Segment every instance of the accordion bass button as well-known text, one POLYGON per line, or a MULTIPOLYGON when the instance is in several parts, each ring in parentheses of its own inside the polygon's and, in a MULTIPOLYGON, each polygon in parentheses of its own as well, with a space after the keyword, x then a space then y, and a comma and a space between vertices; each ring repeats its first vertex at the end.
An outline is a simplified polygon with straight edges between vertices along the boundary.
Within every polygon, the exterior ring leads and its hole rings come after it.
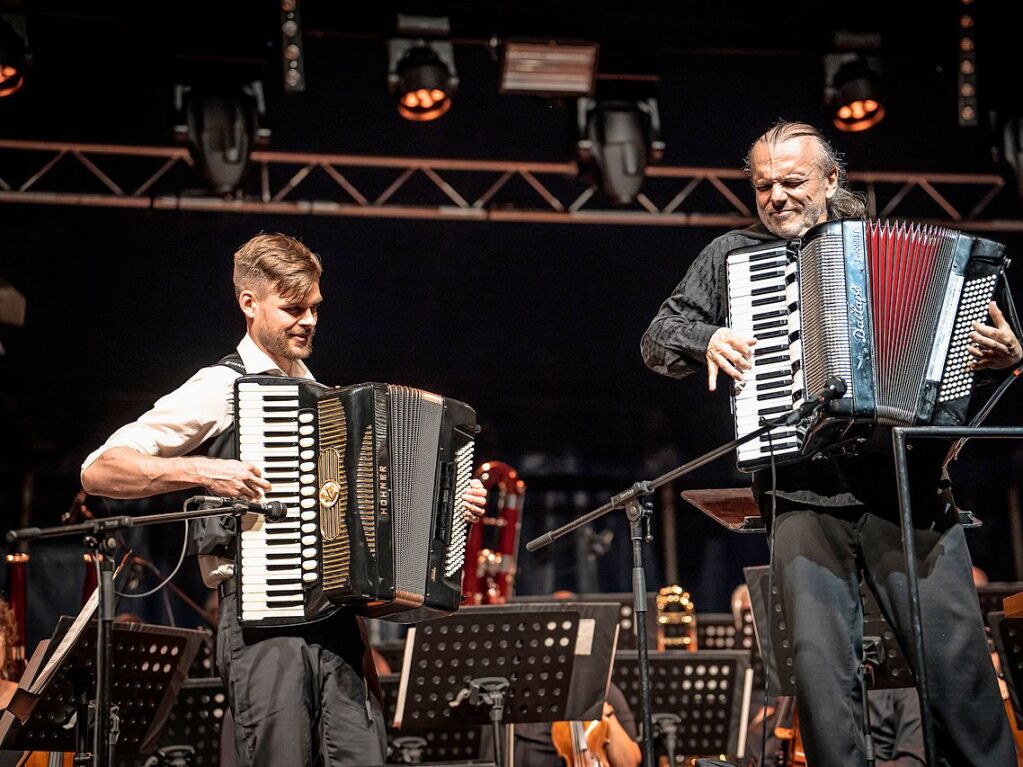
POLYGON ((303 573, 302 578, 303 582, 308 583, 312 583, 318 581, 318 573, 314 571, 311 571, 303 573))
POLYGON ((309 571, 316 568, 318 563, 313 559, 309 559, 302 562, 302 569, 309 571))
POLYGON ((314 416, 312 412, 303 412, 298 414, 298 419, 300 423, 305 424, 312 423, 314 416))

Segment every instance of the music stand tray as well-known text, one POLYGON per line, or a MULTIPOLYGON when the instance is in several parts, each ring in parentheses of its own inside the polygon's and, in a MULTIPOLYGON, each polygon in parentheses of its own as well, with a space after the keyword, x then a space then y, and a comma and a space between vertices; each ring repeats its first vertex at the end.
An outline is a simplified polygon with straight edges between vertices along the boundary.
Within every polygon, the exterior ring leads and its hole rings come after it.
MULTIPOLYGON (((766 533, 766 525, 750 487, 734 488, 695 489, 683 491, 680 497, 730 531, 738 533, 766 533)), ((965 528, 973 528, 982 526, 983 522, 970 511, 959 509, 959 522, 965 528)))
MULTIPOLYGON (((767 671, 770 695, 795 696, 795 686, 793 648, 782 601, 775 584, 770 600, 767 593, 770 574, 768 566, 746 567, 744 571, 749 591, 757 638, 767 671), (767 615, 769 603, 773 605, 771 619, 767 615)), ((863 627, 864 645, 873 644, 876 650, 873 660, 874 672, 870 685, 870 689, 887 689, 915 686, 910 666, 899 645, 893 630, 884 617, 871 591, 860 581, 860 593, 863 610, 863 627)))
POLYGON ((468 706, 468 686, 474 679, 502 677, 508 680, 503 723, 598 719, 608 687, 618 631, 618 605, 604 603, 563 602, 546 604, 532 603, 463 607, 454 615, 412 626, 408 634, 393 726, 404 731, 447 728, 462 729, 492 722, 487 708, 468 706))
MULTIPOLYGON (((651 713, 655 718, 661 714, 673 714, 679 717, 677 754, 689 755, 736 754, 745 737, 740 738, 741 725, 746 721, 752 687, 750 652, 739 650, 700 651, 694 652, 662 651, 650 653, 651 698, 651 713)), ((639 660, 636 652, 618 652, 614 667, 614 680, 635 712, 640 706, 639 660)))
MULTIPOLYGON (((111 704, 118 707, 119 733, 116 749, 117 753, 149 753, 155 748, 161 731, 201 640, 200 631, 137 623, 115 622, 112 630, 114 652, 112 673, 111 704)), ((64 615, 59 620, 38 673, 22 683, 0 721, 0 748, 25 751, 75 751, 76 690, 86 689, 92 699, 95 687, 96 621, 77 621, 64 615)))
POLYGON ((743 533, 764 533, 766 528, 750 487, 735 488, 696 489, 683 491, 681 497, 702 512, 732 532, 743 533))

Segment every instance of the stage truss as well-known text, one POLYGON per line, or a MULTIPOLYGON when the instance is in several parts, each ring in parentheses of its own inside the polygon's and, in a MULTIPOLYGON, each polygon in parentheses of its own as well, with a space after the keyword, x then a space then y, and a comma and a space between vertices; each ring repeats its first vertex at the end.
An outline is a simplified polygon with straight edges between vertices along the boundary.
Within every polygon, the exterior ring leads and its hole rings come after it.
MULTIPOLYGON (((648 168, 644 190, 632 208, 612 208, 595 185, 582 178, 575 162, 556 163, 466 159, 363 156, 254 150, 243 199, 210 196, 201 191, 187 148, 6 140, 0 140, 0 203, 59 205, 233 213, 546 223, 740 227, 755 221, 749 184, 741 169, 657 166, 648 168)), ((1006 182, 998 175, 885 172, 849 173, 850 186, 866 195, 870 217, 911 219, 979 231, 1023 231, 1023 220, 990 218, 985 213, 1006 182)))

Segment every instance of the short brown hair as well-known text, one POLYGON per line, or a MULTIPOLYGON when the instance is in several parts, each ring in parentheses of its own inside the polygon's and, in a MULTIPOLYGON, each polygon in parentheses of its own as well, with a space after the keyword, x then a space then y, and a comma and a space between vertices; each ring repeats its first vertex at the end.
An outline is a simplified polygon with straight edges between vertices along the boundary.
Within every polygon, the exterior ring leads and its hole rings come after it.
POLYGON ((259 234, 240 247, 234 256, 233 278, 236 297, 244 290, 251 290, 262 298, 269 289, 287 299, 298 300, 305 296, 312 284, 320 279, 322 268, 319 258, 307 246, 295 239, 282 234, 259 234))

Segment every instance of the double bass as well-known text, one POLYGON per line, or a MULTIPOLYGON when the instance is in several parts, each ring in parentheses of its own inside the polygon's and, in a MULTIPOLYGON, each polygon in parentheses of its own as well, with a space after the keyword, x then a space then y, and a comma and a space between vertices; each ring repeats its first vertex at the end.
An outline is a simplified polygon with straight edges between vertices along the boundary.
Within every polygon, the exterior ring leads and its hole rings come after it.
POLYGON ((479 523, 471 527, 466 549, 462 588, 463 604, 505 604, 513 594, 521 520, 521 510, 526 486, 514 468, 500 461, 488 461, 480 466, 474 474, 488 491, 487 511, 479 523))

